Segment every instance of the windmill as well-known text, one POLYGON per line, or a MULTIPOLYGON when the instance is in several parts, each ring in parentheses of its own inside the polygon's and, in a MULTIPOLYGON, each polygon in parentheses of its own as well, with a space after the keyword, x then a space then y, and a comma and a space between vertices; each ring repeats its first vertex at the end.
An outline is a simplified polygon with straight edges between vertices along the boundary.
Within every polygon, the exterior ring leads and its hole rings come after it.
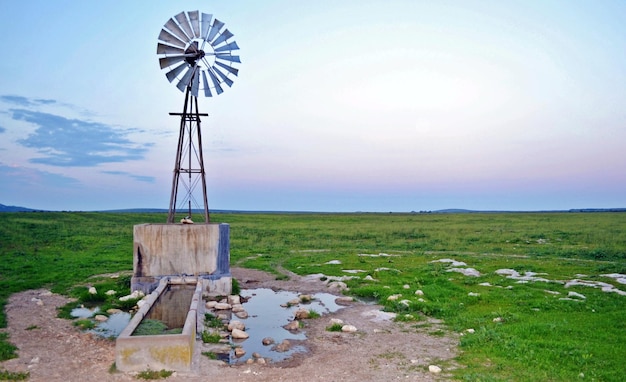
POLYGON ((157 52, 161 69, 165 69, 167 79, 185 94, 183 109, 182 113, 168 113, 180 117, 180 126, 167 223, 174 223, 177 205, 186 205, 190 218, 193 204, 199 207, 199 203, 193 193, 200 183, 202 191, 204 222, 208 224, 210 220, 208 205, 201 132, 201 118, 209 114, 200 113, 198 107, 198 95, 203 94, 206 98, 221 94, 224 90, 223 85, 232 86, 233 82, 231 76, 238 76, 238 70, 233 65, 241 62, 239 56, 232 53, 239 49, 236 42, 231 40, 233 35, 228 29, 224 29, 225 24, 211 15, 197 11, 191 11, 180 13, 169 19, 164 25, 158 37, 157 52))

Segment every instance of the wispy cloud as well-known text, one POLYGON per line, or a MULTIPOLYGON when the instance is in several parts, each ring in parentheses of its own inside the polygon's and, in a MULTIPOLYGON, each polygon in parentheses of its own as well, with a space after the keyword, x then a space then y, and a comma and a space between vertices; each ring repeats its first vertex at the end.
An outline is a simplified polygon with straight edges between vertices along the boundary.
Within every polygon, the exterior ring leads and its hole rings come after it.
POLYGON ((150 183, 154 183, 156 180, 156 178, 152 176, 148 176, 138 175, 123 171, 102 171, 102 173, 113 175, 116 175, 127 176, 133 179, 144 182, 150 183))
MULTIPOLYGON (((120 162, 143 159, 145 153, 150 145, 133 142, 127 136, 132 131, 119 129, 106 124, 77 119, 72 119, 53 114, 23 109, 11 109, 13 119, 31 123, 37 126, 36 130, 27 137, 16 142, 28 148, 32 148, 44 156, 36 158, 31 158, 29 162, 65 167, 71 166, 84 167, 96 166, 100 164, 120 162)), ((1 96, 5 99, 9 97, 12 102, 33 103, 40 103, 49 102, 46 100, 30 100, 23 97, 13 96, 1 96)))
POLYGON ((49 99, 31 99, 26 97, 13 95, 0 95, 0 100, 11 104, 18 105, 24 107, 33 107, 43 105, 57 104, 57 101, 49 99))
POLYGON ((4 127, 0 126, 0 133, 4 133, 6 130, 4 127))
POLYGON ((74 178, 48 172, 32 168, 14 165, 8 165, 0 162, 0 178, 5 180, 3 187, 8 191, 23 192, 27 189, 36 190, 42 187, 55 188, 63 188, 68 186, 75 187, 80 187, 80 182, 74 178))

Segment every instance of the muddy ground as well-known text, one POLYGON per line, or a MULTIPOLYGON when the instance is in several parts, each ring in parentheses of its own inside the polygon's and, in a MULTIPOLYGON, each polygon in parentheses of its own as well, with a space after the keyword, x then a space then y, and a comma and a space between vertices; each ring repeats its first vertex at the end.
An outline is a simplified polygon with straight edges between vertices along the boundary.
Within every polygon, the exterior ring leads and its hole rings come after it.
MULTIPOLYGON (((429 325, 423 325, 426 321, 406 323, 383 320, 372 314, 379 306, 360 303, 353 303, 338 311, 307 322, 306 352, 279 363, 230 365, 201 356, 202 344, 197 347, 193 372, 176 372, 166 381, 199 381, 216 380, 225 382, 234 381, 389 381, 393 380, 432 381, 445 379, 457 350, 458 337, 452 334, 432 335, 440 327, 438 322, 430 320, 429 325), (359 329, 356 333, 328 332, 329 318, 339 318, 359 329), (444 371, 439 374, 428 372, 429 365, 440 365, 444 371)), ((0 363, 0 369, 16 372, 29 372, 31 381, 138 381, 136 374, 116 372, 114 368, 116 342, 78 331, 69 320, 57 318, 57 308, 69 302, 67 298, 42 289, 22 292, 10 297, 7 307, 8 327, 2 330, 9 333, 11 342, 18 347, 18 358, 0 363)), ((325 283, 315 279, 305 279, 290 273, 290 280, 280 281, 273 276, 259 271, 232 267, 232 276, 239 281, 242 289, 267 288, 305 293, 329 292, 325 283)))

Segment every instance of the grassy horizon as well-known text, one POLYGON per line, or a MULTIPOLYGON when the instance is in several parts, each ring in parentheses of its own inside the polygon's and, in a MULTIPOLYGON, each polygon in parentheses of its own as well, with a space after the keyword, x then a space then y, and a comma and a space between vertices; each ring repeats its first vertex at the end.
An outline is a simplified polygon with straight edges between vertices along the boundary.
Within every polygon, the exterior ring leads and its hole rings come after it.
MULTIPOLYGON (((626 286, 603 275, 615 273, 626 274, 626 213, 551 213, 402 214, 398 213, 276 214, 212 214, 212 222, 228 222, 231 227, 231 265, 259 269, 275 273, 281 267, 301 275, 319 273, 329 276, 355 275, 344 270, 356 270, 358 278, 347 281, 351 294, 374 300, 418 328, 423 315, 442 319, 450 331, 460 334, 458 362, 464 367, 453 372, 455 378, 470 381, 541 380, 568 381, 581 378, 602 381, 619 381, 626 372, 623 362, 626 357, 626 297, 585 286, 566 287, 565 282, 576 278, 609 284, 626 291, 626 286), (544 281, 522 283, 497 273, 500 268, 543 275, 544 281), (480 272, 479 278, 450 271, 450 264, 438 261, 445 258, 460 261, 480 272), (568 298, 570 291, 585 297, 568 298), (397 300, 388 300, 394 294, 403 295, 397 300), (414 293, 418 288, 425 294, 420 297, 414 293), (376 281, 366 281, 366 274, 376 281)), ((0 326, 6 326, 5 305, 10 295, 28 289, 46 288, 65 294, 94 275, 132 270, 132 228, 134 224, 166 222, 165 213, 28 212, 0 214, 0 280, 5 287, 0 290, 0 326)), ((0 360, 16 355, 8 338, 0 339, 0 360)))

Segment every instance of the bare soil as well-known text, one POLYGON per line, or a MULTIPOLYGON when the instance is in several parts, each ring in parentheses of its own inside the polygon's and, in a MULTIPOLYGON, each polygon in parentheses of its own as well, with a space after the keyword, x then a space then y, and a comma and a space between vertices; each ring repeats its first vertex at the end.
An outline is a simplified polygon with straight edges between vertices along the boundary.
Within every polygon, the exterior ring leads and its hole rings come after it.
MULTIPOLYGON (((373 314, 381 307, 355 302, 336 312, 307 322, 305 346, 309 352, 297 354, 288 360, 278 363, 229 365, 200 355, 203 345, 198 343, 193 372, 176 372, 166 381, 205 381, 215 379, 222 381, 389 381, 393 380, 432 381, 445 379, 448 371, 455 367, 453 359, 457 353, 458 336, 450 333, 440 335, 441 323, 430 319, 407 323, 384 320, 373 314), (328 332, 329 318, 339 318, 359 329, 356 333, 328 332), (439 374, 429 372, 428 365, 439 365, 444 371, 439 374)), ((57 318, 57 308, 69 302, 69 298, 41 289, 22 292, 11 296, 6 308, 10 341, 18 347, 19 357, 0 363, 0 369, 16 372, 29 372, 31 381, 137 381, 137 374, 115 372, 115 342, 82 332, 69 320, 57 318)), ((261 288, 296 291, 302 293, 330 292, 322 281, 289 274, 291 280, 279 281, 272 275, 259 271, 232 267, 232 276, 239 281, 242 289, 261 288)))

